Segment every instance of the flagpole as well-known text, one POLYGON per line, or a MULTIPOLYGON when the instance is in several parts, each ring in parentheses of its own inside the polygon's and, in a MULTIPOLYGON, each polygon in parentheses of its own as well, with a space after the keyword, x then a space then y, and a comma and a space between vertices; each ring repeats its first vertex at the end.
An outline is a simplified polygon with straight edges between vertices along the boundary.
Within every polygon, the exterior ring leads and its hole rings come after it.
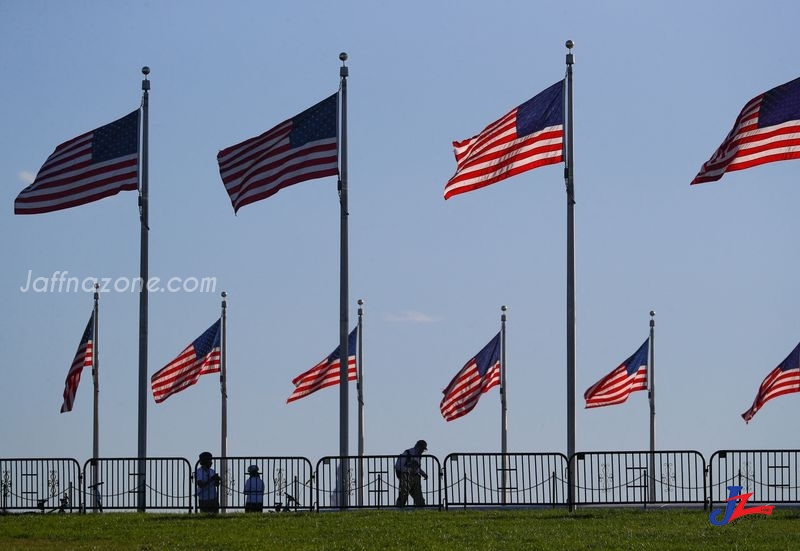
POLYGON ((141 229, 140 262, 139 345, 138 410, 138 419, 137 512, 144 512, 146 508, 145 495, 147 445, 147 405, 148 383, 147 375, 148 333, 148 250, 149 228, 148 165, 148 119, 150 82, 148 78, 150 67, 144 66, 141 71, 144 76, 142 83, 143 96, 142 101, 142 146, 139 202, 141 229))
POLYGON ((223 484, 220 495, 220 509, 224 514, 227 504, 227 494, 226 489, 229 483, 227 461, 227 386, 226 365, 226 344, 227 330, 226 326, 227 312, 227 292, 223 291, 221 294, 222 299, 221 306, 221 324, 220 377, 221 403, 221 439, 220 456, 222 463, 222 478, 223 484))
POLYGON ((363 471, 364 439, 364 410, 363 387, 363 307, 364 301, 358 298, 358 340, 357 363, 358 372, 357 379, 358 419, 358 445, 359 467, 359 483, 358 506, 363 505, 363 483, 364 475, 363 471))
MULTIPOLYGON (((576 368, 575 361, 576 348, 575 335, 575 258, 574 235, 575 228, 574 215, 574 173, 573 150, 573 87, 572 78, 574 61, 572 50, 574 44, 572 40, 567 40, 565 46, 569 49, 566 56, 567 74, 566 78, 567 94, 566 119, 567 125, 565 171, 567 202, 567 306, 566 310, 567 326, 567 454, 570 462, 573 461, 576 440, 575 385, 576 368)), ((568 496, 569 509, 573 510, 575 497, 574 492, 575 472, 574 465, 570 465, 568 496)))
POLYGON ((650 474, 649 479, 649 494, 651 503, 655 501, 655 473, 656 426, 655 389, 654 360, 654 334, 655 320, 654 322, 655 311, 650 310, 650 344, 649 348, 650 352, 649 365, 649 394, 650 416, 650 446, 649 469, 650 474))
POLYGON ((347 78, 349 74, 348 68, 345 64, 348 58, 347 53, 343 52, 338 55, 342 65, 340 69, 340 90, 341 105, 339 150, 340 154, 339 194, 340 198, 340 353, 340 443, 339 449, 340 461, 339 483, 340 498, 338 502, 341 508, 347 508, 346 475, 344 459, 349 455, 348 446, 349 435, 348 430, 348 367, 349 362, 348 339, 349 334, 348 261, 348 217, 347 172, 347 78))
POLYGON ((93 432, 92 477, 91 484, 95 491, 93 491, 93 511, 97 512, 99 505, 97 498, 98 494, 96 490, 98 481, 99 436, 99 325, 99 284, 95 282, 93 321, 93 338, 92 371, 94 396, 93 411, 93 432))
POLYGON ((501 317, 501 385, 500 389, 501 403, 501 455, 502 463, 501 467, 502 473, 502 504, 506 504, 507 484, 507 392, 506 373, 507 369, 506 352, 506 315, 507 307, 504 305, 500 307, 502 312, 501 317))

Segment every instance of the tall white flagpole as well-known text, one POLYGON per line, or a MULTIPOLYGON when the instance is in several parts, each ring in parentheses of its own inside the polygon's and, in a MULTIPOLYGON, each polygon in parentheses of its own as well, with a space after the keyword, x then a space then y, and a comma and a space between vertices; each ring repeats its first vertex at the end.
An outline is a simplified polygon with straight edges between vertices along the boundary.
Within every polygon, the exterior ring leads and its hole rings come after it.
POLYGON ((508 469, 507 462, 507 389, 506 373, 507 371, 506 342, 506 314, 507 308, 504 304, 501 308, 501 353, 500 357, 501 381, 500 393, 501 397, 501 450, 502 490, 502 504, 506 504, 507 488, 507 473, 508 469))
POLYGON ((654 360, 654 349, 655 345, 654 338, 654 334, 655 320, 654 322, 655 311, 650 310, 650 339, 649 348, 650 354, 648 370, 649 394, 650 416, 650 435, 649 478, 649 495, 651 503, 655 501, 655 474, 656 425, 655 389, 654 360))
POLYGON ((140 261, 139 348, 138 397, 137 510, 144 513, 146 507, 146 494, 147 440, 148 358, 148 255, 149 221, 148 142, 149 101, 150 82, 147 78, 151 70, 146 66, 141 69, 144 76, 142 83, 143 96, 142 101, 142 146, 139 202, 141 230, 140 261))
POLYGON ((340 165, 339 184, 340 208, 340 366, 340 439, 339 454, 340 458, 338 475, 339 489, 338 503, 340 508, 346 508, 348 496, 347 489, 347 467, 345 458, 349 455, 348 410, 348 371, 349 303, 348 240, 347 149, 347 78, 350 72, 345 64, 349 56, 343 51, 338 55, 342 63, 340 70, 340 112, 339 161, 340 165))
POLYGON ((94 398, 93 405, 93 442, 92 465, 91 471, 92 475, 91 485, 93 489, 93 511, 97 512, 99 507, 97 487, 98 482, 99 436, 99 369, 100 365, 99 360, 99 284, 95 282, 93 321, 93 343, 92 364, 93 394, 94 398))
POLYGON ((358 449, 359 463, 358 506, 363 505, 363 483, 364 479, 363 466, 364 444, 364 409, 363 386, 363 307, 364 301, 358 298, 358 340, 357 363, 358 372, 357 377, 358 420, 358 449))
MULTIPOLYGON (((566 82, 567 92, 566 119, 566 146, 565 173, 567 200, 567 306, 566 311, 567 329, 567 454, 569 461, 573 462, 576 439, 575 385, 576 369, 575 361, 576 349, 575 331, 576 327, 575 314, 575 263, 574 178, 573 137, 573 86, 572 79, 574 59, 572 52, 574 44, 572 40, 567 40, 565 46, 569 49, 566 58, 567 71, 566 82)), ((569 470, 569 482, 568 497, 569 509, 573 511, 575 498, 575 465, 571 464, 569 470)))
POLYGON ((227 292, 223 291, 221 294, 222 300, 221 304, 220 345, 220 380, 221 402, 221 437, 220 458, 222 462, 221 469, 222 470, 221 477, 223 484, 220 494, 220 509, 224 514, 227 504, 227 494, 226 489, 230 483, 229 478, 227 455, 227 387, 226 360, 226 342, 227 330, 226 326, 227 312, 227 292))

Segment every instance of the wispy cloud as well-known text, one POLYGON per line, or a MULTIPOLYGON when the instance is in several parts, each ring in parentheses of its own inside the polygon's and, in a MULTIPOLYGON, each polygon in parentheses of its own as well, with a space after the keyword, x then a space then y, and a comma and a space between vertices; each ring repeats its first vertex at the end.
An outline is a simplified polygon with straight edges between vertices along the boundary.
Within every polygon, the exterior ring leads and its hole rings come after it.
POLYGON ((32 183, 35 178, 35 174, 28 171, 20 171, 17 176, 19 180, 27 185, 32 183))
POLYGON ((431 323, 437 321, 432 317, 423 313, 415 311, 402 311, 398 313, 390 313, 384 314, 383 319, 389 322, 399 322, 422 323, 431 323))

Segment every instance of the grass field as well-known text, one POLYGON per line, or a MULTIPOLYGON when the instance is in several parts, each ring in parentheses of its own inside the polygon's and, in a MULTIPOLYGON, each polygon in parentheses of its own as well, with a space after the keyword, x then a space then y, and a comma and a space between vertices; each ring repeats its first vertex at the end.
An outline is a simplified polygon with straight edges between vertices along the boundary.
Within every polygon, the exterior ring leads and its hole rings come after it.
POLYGON ((312 513, 284 513, 208 515, 119 513, 51 515, 29 514, 0 516, 0 549, 5 550, 284 550, 407 550, 574 550, 591 549, 672 550, 791 550, 800 548, 800 510, 776 508, 771 516, 759 515, 745 516, 719 528, 710 524, 707 510, 656 510, 596 508, 569 512, 565 510, 448 511, 422 510, 382 510, 312 513))

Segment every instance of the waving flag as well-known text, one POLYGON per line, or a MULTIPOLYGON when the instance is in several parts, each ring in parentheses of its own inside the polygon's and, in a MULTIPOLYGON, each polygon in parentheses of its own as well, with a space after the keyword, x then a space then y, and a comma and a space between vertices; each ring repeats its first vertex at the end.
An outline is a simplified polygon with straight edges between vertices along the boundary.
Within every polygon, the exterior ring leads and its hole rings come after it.
POLYGON ((337 111, 338 94, 334 94, 303 112, 260 135, 220 151, 217 157, 221 177, 236 212, 243 206, 266 198, 289 186, 304 181, 338 174, 337 111))
POLYGON ((632 391, 647 390, 647 372, 649 345, 649 338, 636 352, 610 373, 596 383, 585 392, 586 408, 600 407, 618 404, 625 402, 632 391))
POLYGON ((779 396, 800 391, 800 343, 785 360, 772 371, 767 376, 763 381, 752 405, 746 412, 742 414, 743 419, 748 423, 754 416, 764 405, 768 401, 779 396))
POLYGON ((757 96, 745 105, 736 120, 733 128, 709 161, 705 163, 691 184, 705 183, 719 180, 726 172, 744 169, 771 162, 800 158, 800 77, 757 96))
POLYGON ((221 320, 218 320, 199 337, 183 350, 178 357, 169 363, 151 377, 151 387, 156 403, 161 403, 170 396, 196 383, 201 375, 220 372, 221 366, 221 320))
POLYGON ((501 336, 499 332, 480 352, 466 363, 443 391, 444 396, 440 404, 440 410, 445 421, 451 421, 467 414, 475 407, 481 395, 500 383, 501 374, 500 351, 500 344, 501 336))
POLYGON ((549 87, 488 126, 479 134, 467 140, 453 142, 457 166, 456 172, 446 185, 444 193, 445 200, 455 195, 481 188, 518 174, 538 167, 561 162, 563 158, 564 98, 564 80, 549 87))
MULTIPOLYGON (((340 345, 331 354, 309 370, 292 379, 295 389, 288 399, 287 403, 303 398, 323 388, 340 385, 340 345)), ((358 332, 357 326, 348 336, 348 381, 357 381, 356 348, 358 332)))
POLYGON ((63 403, 60 410, 61 413, 68 412, 72 410, 82 372, 85 367, 93 368, 94 346, 94 314, 93 312, 83 334, 65 382, 65 388, 63 394, 63 403))
POLYGON ((15 201, 15 214, 37 214, 60 210, 89 203, 128 190, 133 191, 138 189, 139 109, 111 123, 81 135, 58 146, 45 162, 32 183, 19 194, 15 201))

